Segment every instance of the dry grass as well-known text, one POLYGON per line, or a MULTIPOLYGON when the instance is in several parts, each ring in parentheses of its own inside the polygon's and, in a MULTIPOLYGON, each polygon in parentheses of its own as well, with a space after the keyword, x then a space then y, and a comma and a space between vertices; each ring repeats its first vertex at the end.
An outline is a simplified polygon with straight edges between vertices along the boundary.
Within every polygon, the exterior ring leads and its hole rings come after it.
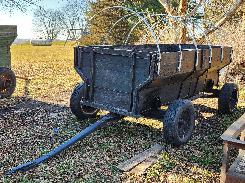
POLYGON ((191 141, 186 145, 178 149, 167 147, 168 151, 161 154, 161 158, 158 163, 154 165, 142 176, 129 175, 119 171, 116 167, 119 163, 146 149, 156 142, 164 145, 160 128, 160 121, 145 119, 126 118, 117 123, 111 123, 106 127, 97 131, 84 140, 42 165, 26 173, 20 173, 8 177, 2 176, 10 168, 45 153, 72 136, 95 120, 77 121, 71 113, 67 105, 72 89, 80 79, 73 69, 73 51, 71 46, 55 45, 51 47, 32 47, 28 45, 16 45, 12 47, 13 68, 17 75, 31 77, 30 90, 30 99, 22 97, 24 82, 18 80, 18 88, 12 100, 0 100, 0 182, 105 182, 218 182, 222 155, 222 142, 219 137, 229 125, 245 111, 245 90, 241 90, 241 100, 238 111, 230 115, 217 115, 217 99, 199 99, 194 102, 198 113, 197 125, 191 141))
MULTIPOLYGON (((49 47, 36 47, 25 44, 23 45, 14 45, 12 48, 12 62, 13 68, 17 76, 27 77, 31 79, 31 84, 29 88, 30 92, 30 96, 34 99, 40 99, 43 101, 62 103, 66 103, 73 88, 80 79, 76 73, 73 67, 73 50, 71 45, 57 44, 53 46, 49 47)), ((20 80, 20 84, 16 93, 17 97, 23 93, 24 82, 20 80)))

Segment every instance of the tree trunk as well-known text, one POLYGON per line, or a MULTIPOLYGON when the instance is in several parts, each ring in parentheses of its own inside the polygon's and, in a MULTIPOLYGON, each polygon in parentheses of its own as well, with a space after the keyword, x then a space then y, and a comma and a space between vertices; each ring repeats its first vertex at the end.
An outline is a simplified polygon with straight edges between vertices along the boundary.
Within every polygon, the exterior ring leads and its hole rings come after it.
MULTIPOLYGON (((179 15, 184 17, 186 15, 187 5, 187 0, 182 0, 180 1, 179 10, 179 15)), ((181 42, 181 43, 185 44, 187 41, 187 30, 186 26, 188 25, 183 25, 183 27, 181 29, 180 34, 180 38, 179 38, 181 42)))

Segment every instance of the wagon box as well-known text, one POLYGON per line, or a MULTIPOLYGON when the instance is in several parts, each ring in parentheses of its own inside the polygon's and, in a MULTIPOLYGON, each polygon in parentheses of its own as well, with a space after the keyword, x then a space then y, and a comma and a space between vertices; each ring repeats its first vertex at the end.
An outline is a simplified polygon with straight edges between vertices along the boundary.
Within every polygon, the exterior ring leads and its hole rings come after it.
POLYGON ((188 98, 200 92, 210 90, 214 85, 218 85, 219 79, 219 71, 231 62, 232 47, 228 47, 201 45, 188 45, 160 45, 160 58, 156 45, 117 46, 99 46, 79 47, 75 48, 75 68, 84 81, 84 95, 81 102, 85 107, 103 109, 123 115, 138 117, 143 116, 150 111, 155 109, 161 105, 167 104, 175 100, 180 99, 188 98))
POLYGON ((232 83, 226 83, 221 90, 213 88, 219 85, 219 76, 220 70, 232 62, 232 47, 204 45, 182 44, 162 44, 160 45, 144 45, 110 46, 92 46, 76 47, 74 63, 77 72, 83 80, 74 90, 70 100, 71 111, 80 119, 84 119, 96 116, 99 109, 106 110, 121 116, 144 117, 162 119, 164 124, 164 135, 167 142, 175 146, 179 146, 186 143, 190 138, 195 125, 195 110, 192 102, 188 99, 192 98, 201 92, 211 93, 213 97, 218 97, 218 110, 222 113, 230 113, 235 110, 238 100, 238 86, 232 83), (161 110, 161 105, 168 105, 168 109, 165 112, 161 110))
POLYGON ((3 98, 11 96, 15 89, 16 82, 16 78, 14 73, 11 69, 11 60, 10 47, 13 42, 17 36, 17 26, 11 25, 0 25, 0 98, 3 98))

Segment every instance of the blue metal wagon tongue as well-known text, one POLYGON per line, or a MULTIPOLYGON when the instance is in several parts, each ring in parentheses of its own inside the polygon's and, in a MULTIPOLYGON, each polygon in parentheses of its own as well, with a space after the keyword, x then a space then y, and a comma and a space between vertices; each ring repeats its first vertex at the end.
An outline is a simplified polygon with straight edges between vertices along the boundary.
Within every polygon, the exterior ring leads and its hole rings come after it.
POLYGON ((6 175, 10 175, 15 173, 19 171, 23 171, 22 172, 30 170, 30 169, 35 167, 46 161, 66 149, 73 145, 80 140, 84 139, 86 137, 104 125, 108 122, 116 121, 121 119, 124 117, 113 113, 110 113, 104 116, 93 124, 86 128, 76 135, 59 146, 54 149, 48 153, 30 162, 25 163, 13 168, 6 173, 6 175))

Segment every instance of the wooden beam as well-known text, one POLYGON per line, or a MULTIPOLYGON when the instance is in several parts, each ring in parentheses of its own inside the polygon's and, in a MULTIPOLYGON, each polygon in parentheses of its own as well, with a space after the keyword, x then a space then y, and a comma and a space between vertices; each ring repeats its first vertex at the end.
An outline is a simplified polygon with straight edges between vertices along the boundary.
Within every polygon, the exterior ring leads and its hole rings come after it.
POLYGON ((163 150, 163 146, 162 146, 158 144, 157 144, 153 146, 149 149, 148 149, 145 151, 139 154, 124 162, 120 163, 117 167, 119 169, 123 171, 128 171, 132 169, 136 166, 141 163, 145 160, 151 157, 156 155, 163 150))
POLYGON ((228 140, 230 138, 234 138, 236 139, 241 133, 241 132, 245 130, 245 113, 237 120, 222 134, 221 138, 224 140, 228 140))

